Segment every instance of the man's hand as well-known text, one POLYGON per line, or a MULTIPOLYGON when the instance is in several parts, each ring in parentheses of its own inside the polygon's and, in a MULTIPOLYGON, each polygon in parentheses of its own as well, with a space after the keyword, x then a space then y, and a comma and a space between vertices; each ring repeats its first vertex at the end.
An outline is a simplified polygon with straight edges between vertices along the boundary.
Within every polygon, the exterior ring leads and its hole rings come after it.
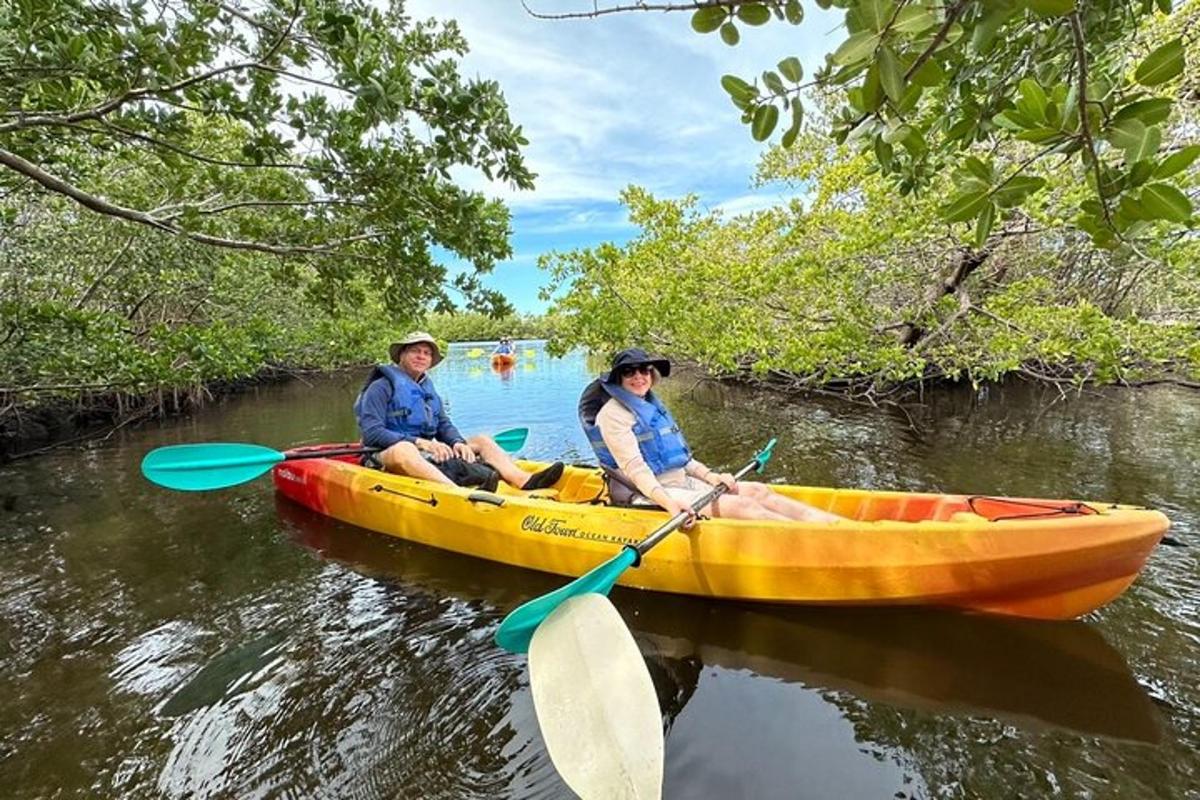
POLYGON ((455 455, 467 463, 473 463, 477 460, 477 456, 471 446, 465 442, 458 442, 453 445, 452 450, 455 455))
POLYGON ((435 462, 441 463, 455 456, 451 447, 437 440, 425 440, 417 446, 422 450, 430 455, 435 462))

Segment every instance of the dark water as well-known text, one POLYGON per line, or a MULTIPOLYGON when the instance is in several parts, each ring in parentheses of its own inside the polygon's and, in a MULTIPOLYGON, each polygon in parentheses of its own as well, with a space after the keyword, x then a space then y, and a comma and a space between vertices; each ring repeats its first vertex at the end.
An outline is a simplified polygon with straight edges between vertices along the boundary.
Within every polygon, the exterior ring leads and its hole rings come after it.
MULTIPOLYGON (((421 548, 323 519, 276 497, 267 478, 220 492, 178 495, 144 483, 136 466, 157 445, 204 441, 248 441, 276 447, 354 438, 349 407, 361 377, 353 376, 268 388, 210 408, 196 417, 132 431, 93 447, 0 467, 0 797, 458 798, 570 796, 548 760, 534 718, 523 659, 494 648, 490 636, 508 609, 563 580, 421 548)), ((664 388, 700 456, 715 466, 740 463, 772 434, 781 438, 769 477, 807 483, 1110 499, 1159 507, 1174 520, 1173 534, 1193 548, 1159 547, 1138 583, 1117 602, 1077 623, 1038 623, 936 611, 795 609, 708 602, 618 590, 613 598, 648 657, 668 726, 665 793, 667 798, 1179 798, 1200 796, 1200 541, 1199 396, 1171 390, 1088 394, 1066 400, 1017 389, 931 398, 915 433, 902 415, 836 403, 792 404, 679 375, 664 388)), ((463 432, 529 425, 528 456, 581 459, 586 447, 574 421, 574 402, 589 373, 582 357, 552 360, 538 349, 503 376, 457 347, 434 374, 463 432)))

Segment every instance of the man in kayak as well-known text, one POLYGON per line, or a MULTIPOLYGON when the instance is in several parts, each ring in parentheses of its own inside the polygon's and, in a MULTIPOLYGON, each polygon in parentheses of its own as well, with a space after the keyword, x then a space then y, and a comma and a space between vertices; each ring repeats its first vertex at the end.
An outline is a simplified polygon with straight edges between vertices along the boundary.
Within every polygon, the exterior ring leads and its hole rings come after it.
POLYGON ((386 471, 442 483, 483 487, 494 491, 497 474, 513 487, 528 490, 545 488, 560 480, 564 467, 560 461, 533 475, 524 471, 488 436, 463 437, 447 416, 444 405, 426 372, 443 360, 437 341, 428 333, 417 331, 390 346, 389 353, 394 365, 377 365, 370 374, 354 406, 364 446, 382 448, 375 456, 386 471))
POLYGON ((510 337, 506 336, 502 336, 492 355, 510 356, 516 353, 515 347, 510 337))
POLYGON ((607 475, 613 500, 626 505, 648 504, 661 506, 673 516, 682 513, 694 517, 690 505, 713 487, 724 483, 729 491, 703 509, 703 513, 725 518, 833 522, 842 518, 774 492, 760 482, 736 481, 730 474, 715 472, 692 457, 692 453, 672 415, 651 389, 660 379, 670 374, 671 364, 666 358, 654 357, 638 347, 618 352, 608 373, 587 386, 580 399, 579 414, 584 431, 607 475))

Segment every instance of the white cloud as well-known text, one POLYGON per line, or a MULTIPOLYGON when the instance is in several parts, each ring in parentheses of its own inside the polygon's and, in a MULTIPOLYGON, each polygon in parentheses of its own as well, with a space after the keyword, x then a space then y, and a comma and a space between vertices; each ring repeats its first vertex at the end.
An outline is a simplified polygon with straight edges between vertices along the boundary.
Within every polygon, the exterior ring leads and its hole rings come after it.
MULTIPOLYGON (((454 173, 460 184, 504 200, 513 210, 514 238, 578 232, 581 244, 590 245, 611 231, 631 231, 617 200, 620 190, 634 183, 662 197, 697 194, 702 204, 735 213, 768 206, 779 199, 778 191, 750 193, 751 176, 765 145, 753 141, 719 83, 721 74, 732 73, 750 80, 785 56, 799 56, 809 76, 841 36, 825 36, 837 27, 839 15, 806 5, 810 15, 799 28, 775 21, 756 29, 741 25, 742 43, 730 49, 716 35, 700 36, 691 31, 688 13, 624 13, 591 20, 547 21, 530 17, 517 0, 414 0, 407 5, 411 17, 455 18, 471 49, 463 61, 462 73, 499 81, 515 123, 522 126, 530 143, 525 152, 527 165, 538 175, 533 192, 519 192, 466 169, 454 173)), ((591 1, 529 0, 538 11, 590 10, 591 1)))

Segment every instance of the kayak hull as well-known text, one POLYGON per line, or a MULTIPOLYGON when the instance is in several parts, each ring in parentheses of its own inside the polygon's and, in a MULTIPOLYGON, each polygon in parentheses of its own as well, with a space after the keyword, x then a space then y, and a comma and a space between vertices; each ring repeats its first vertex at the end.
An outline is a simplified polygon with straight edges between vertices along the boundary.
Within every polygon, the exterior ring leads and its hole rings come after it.
POLYGON ((513 366, 516 361, 516 354, 493 354, 491 357, 491 362, 494 367, 505 368, 513 366))
MULTIPOLYGON (((774 523, 716 519, 699 521, 692 530, 674 533, 644 557, 641 567, 624 571, 619 584, 654 591, 761 602, 837 605, 933 605, 1044 619, 1069 619, 1085 614, 1115 599, 1134 581, 1169 526, 1168 518, 1156 511, 1110 504, 992 498, 983 504, 965 496, 783 486, 770 488, 848 518, 838 523, 774 523), (1046 508, 1076 510, 1047 513, 1046 508)), ((623 545, 638 542, 667 519, 665 512, 590 504, 603 489, 597 470, 569 467, 553 489, 525 494, 502 485, 499 494, 436 484, 364 468, 346 457, 284 461, 273 469, 274 484, 283 495, 317 512, 357 526, 418 543, 515 566, 575 577, 613 556, 623 545)))

